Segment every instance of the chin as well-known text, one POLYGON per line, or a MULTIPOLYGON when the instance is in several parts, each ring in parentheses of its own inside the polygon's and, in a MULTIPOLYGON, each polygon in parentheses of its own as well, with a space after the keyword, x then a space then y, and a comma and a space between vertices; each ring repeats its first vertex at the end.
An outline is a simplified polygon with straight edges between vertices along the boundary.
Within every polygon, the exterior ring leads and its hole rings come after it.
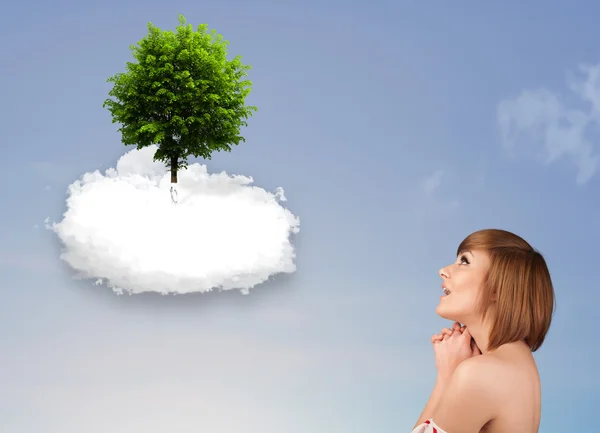
POLYGON ((457 321, 461 323, 457 318, 457 314, 454 313, 446 308, 442 304, 438 304, 437 308, 436 306, 436 311, 437 315, 445 319, 453 321, 457 321))

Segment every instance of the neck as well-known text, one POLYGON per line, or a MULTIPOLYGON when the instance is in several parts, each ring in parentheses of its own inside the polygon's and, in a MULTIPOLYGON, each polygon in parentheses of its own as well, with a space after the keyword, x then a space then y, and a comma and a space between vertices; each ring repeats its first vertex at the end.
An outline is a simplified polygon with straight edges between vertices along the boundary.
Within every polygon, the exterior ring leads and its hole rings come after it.
POLYGON ((480 321, 477 323, 465 323, 465 324, 478 347, 482 353, 489 353, 488 347, 489 343, 489 336, 491 328, 487 323, 481 323, 480 321))

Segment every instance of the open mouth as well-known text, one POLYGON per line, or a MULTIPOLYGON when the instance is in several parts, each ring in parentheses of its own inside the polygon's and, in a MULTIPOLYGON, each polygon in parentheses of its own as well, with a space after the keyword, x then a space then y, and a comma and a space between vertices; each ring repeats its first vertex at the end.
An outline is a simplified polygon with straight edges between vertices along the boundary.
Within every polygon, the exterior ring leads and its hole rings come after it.
POLYGON ((449 289, 448 291, 448 289, 444 287, 443 290, 443 291, 445 295, 449 295, 451 293, 449 289))

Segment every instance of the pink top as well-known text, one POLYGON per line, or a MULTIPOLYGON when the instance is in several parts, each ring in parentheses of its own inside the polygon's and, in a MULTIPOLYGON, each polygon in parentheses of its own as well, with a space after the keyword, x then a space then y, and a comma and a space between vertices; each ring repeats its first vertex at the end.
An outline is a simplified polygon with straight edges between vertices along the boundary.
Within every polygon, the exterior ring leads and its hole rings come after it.
POLYGON ((423 423, 417 426, 412 432, 413 433, 446 433, 446 432, 434 423, 433 419, 428 419, 423 423))

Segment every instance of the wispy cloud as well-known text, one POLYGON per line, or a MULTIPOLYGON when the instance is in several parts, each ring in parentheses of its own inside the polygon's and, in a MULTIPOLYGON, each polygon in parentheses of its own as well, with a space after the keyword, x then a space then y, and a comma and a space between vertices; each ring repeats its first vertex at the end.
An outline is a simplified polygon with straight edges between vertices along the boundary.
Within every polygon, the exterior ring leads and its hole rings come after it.
POLYGON ((442 180, 447 183, 446 176, 446 171, 443 169, 438 169, 431 174, 422 181, 420 191, 421 195, 418 199, 421 204, 415 208, 420 217, 430 214, 433 206, 438 209, 443 208, 447 212, 452 212, 457 210, 460 206, 460 202, 454 198, 446 196, 440 196, 439 191, 438 191, 442 185, 442 180))
POLYGON ((569 88, 585 107, 578 108, 565 103, 558 93, 547 89, 523 90, 518 97, 504 100, 498 105, 497 118, 505 148, 512 153, 516 153, 516 148, 528 144, 534 146, 534 156, 545 164, 550 164, 562 159, 567 160, 577 168, 576 182, 583 185, 590 180, 598 169, 599 157, 595 151, 591 136, 593 129, 600 127, 600 64, 593 66, 579 66, 580 76, 570 75, 567 82, 569 88))
POLYGON ((423 185, 423 190, 427 196, 431 196, 440 185, 444 174, 444 169, 439 169, 431 175, 424 180, 423 185))

